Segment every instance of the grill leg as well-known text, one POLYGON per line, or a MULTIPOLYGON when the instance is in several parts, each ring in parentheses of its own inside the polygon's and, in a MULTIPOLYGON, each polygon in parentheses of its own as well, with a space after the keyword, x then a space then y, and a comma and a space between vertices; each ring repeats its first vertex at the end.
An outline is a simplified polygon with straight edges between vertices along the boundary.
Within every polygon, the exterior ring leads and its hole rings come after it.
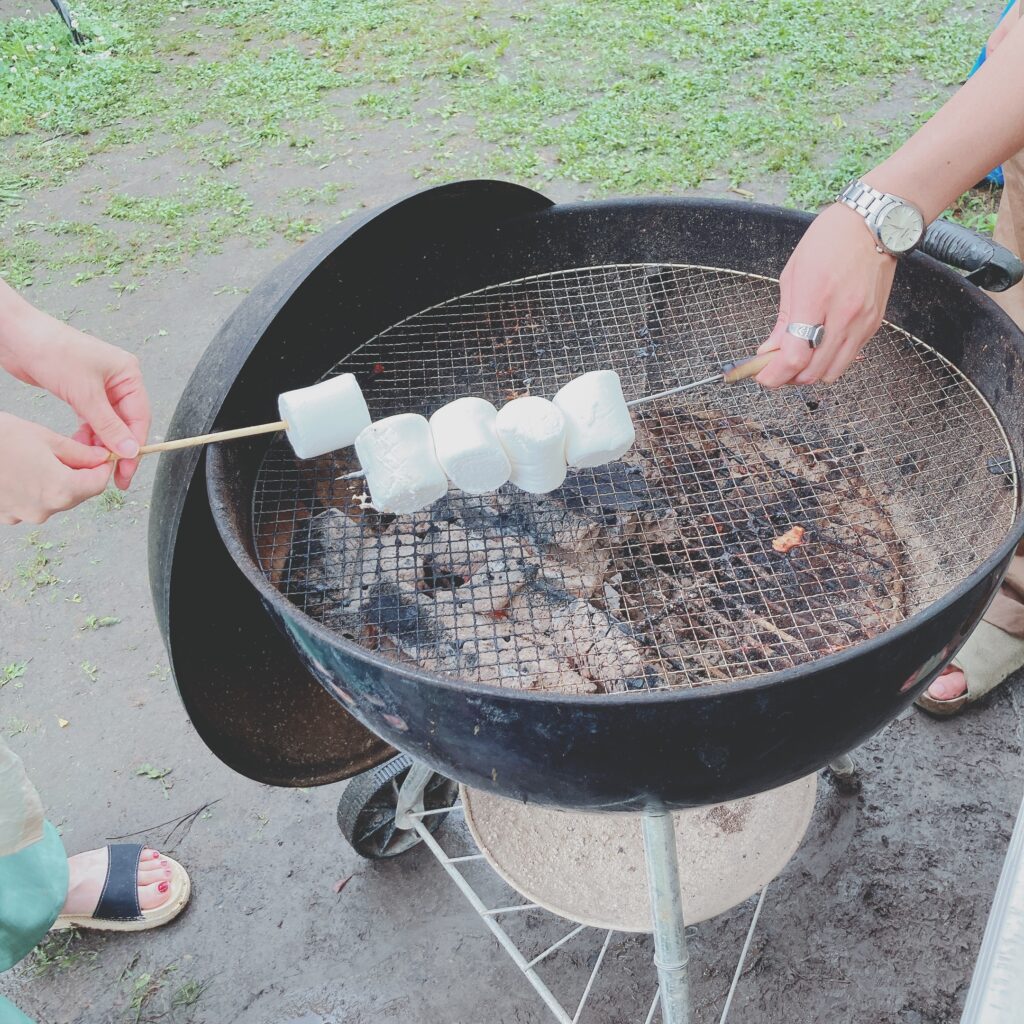
POLYGON ((829 766, 835 776, 842 778, 849 778, 855 775, 857 770, 856 764, 849 754, 843 754, 833 760, 829 766))
POLYGON ((413 820, 409 816, 409 811, 423 811, 423 797, 425 789, 433 773, 432 768, 414 760, 399 791, 396 806, 395 823, 396 827, 405 830, 413 828, 413 820))
POLYGON ((677 849, 672 815, 666 813, 643 813, 642 824, 655 946, 655 961, 659 981, 662 1024, 688 1024, 690 1017, 689 999, 688 960, 679 876, 677 849))

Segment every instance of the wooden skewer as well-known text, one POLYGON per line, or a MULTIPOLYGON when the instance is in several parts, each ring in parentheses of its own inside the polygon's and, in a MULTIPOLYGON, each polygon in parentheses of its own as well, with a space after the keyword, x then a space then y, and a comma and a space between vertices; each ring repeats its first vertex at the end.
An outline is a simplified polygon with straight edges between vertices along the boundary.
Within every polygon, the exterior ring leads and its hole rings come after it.
MULTIPOLYGON (((213 442, 230 440, 287 430, 287 421, 276 421, 276 422, 243 428, 239 428, 174 440, 160 442, 140 447, 137 457, 153 453, 175 450, 203 445, 213 442)), ((111 452, 106 461, 118 461, 123 457, 111 452)))
POLYGON ((708 377, 633 400, 627 403, 627 407, 634 407, 716 383, 737 383, 756 375, 770 363, 776 354, 775 350, 725 364, 718 373, 708 377))
MULTIPOLYGON (((755 375, 771 361, 775 353, 769 352, 725 365, 718 373, 710 377, 681 386, 637 399, 626 404, 633 406, 642 404, 716 382, 735 383, 755 375)), ((285 420, 260 425, 223 431, 151 444, 140 447, 138 456, 205 445, 212 442, 226 441, 286 430, 288 425, 285 420)), ((111 452, 106 461, 118 461, 123 457, 111 452)))

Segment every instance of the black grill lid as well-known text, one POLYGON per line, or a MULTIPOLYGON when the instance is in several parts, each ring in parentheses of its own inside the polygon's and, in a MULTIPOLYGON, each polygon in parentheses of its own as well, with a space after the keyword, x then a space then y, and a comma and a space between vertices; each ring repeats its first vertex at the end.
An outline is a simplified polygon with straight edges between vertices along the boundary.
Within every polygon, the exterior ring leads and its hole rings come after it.
MULTIPOLYGON (((162 454, 156 475, 149 534, 150 580, 157 618, 179 693, 195 728, 212 752, 236 771, 262 783, 283 786, 325 785, 356 774, 390 757, 393 749, 355 720, 308 674, 288 640, 270 622, 258 595, 232 561, 214 526, 205 484, 205 456, 201 448, 162 454)), ((309 242, 257 286, 222 326, 192 375, 168 428, 168 437, 188 436, 256 421, 272 413, 271 395, 316 380, 349 346, 424 306, 427 290, 438 288, 437 262, 430 256, 457 238, 464 252, 494 242, 494 231, 502 224, 553 205, 544 196, 520 186, 496 181, 471 181, 439 186, 367 212, 309 242), (308 281, 329 274, 346 298, 328 308, 291 299, 308 281), (382 280, 392 282, 386 305, 371 298, 382 280), (407 286, 395 289, 396 274, 407 286), (335 321, 328 332, 325 317, 335 321)))

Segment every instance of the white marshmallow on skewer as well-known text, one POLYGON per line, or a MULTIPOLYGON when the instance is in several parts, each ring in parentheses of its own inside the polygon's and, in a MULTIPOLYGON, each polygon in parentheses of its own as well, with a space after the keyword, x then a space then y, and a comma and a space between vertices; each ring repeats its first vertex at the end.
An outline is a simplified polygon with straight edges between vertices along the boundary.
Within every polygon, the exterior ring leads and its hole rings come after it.
POLYGON ((563 415, 550 401, 534 396, 527 396, 510 401, 497 414, 495 424, 498 437, 511 463, 511 482, 523 490, 533 493, 546 493, 560 486, 566 477, 565 442, 565 423, 563 415))
POLYGON ((618 374, 610 370, 587 372, 571 381, 558 391, 553 400, 554 405, 562 412, 566 423, 566 462, 574 468, 596 467, 618 459, 631 448, 635 440, 635 431, 629 409, 626 404, 618 374))
POLYGON ((309 387, 293 390, 280 395, 278 401, 280 418, 288 424, 286 434, 298 459, 309 459, 353 444, 358 434, 370 425, 371 419, 365 400, 354 375, 347 372, 309 387))
POLYGON ((399 414, 378 421, 364 428, 355 440, 355 450, 365 474, 373 506, 380 512, 407 514, 427 507, 447 493, 448 480, 436 456, 429 422, 418 414, 399 414))
POLYGON ((437 459, 453 484, 469 494, 480 494, 498 489, 511 478, 511 463, 497 435, 495 424, 497 411, 491 403, 477 397, 465 397, 448 403, 429 417, 437 459))

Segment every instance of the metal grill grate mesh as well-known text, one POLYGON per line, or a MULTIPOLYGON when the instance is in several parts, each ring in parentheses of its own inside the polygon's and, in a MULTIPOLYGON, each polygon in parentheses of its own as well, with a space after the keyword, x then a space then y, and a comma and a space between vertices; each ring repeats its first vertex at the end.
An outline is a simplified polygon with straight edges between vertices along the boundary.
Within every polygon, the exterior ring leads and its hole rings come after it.
MULTIPOLYGON (((397 518, 360 507, 361 482, 336 479, 358 467, 351 449, 306 462, 296 461, 282 436, 270 444, 253 495, 255 545, 264 572, 299 608, 368 648, 429 670, 471 681, 562 692, 623 692, 724 682, 802 664, 876 635, 932 602, 972 571, 1003 539, 1017 512, 1017 477, 1007 440, 991 409, 962 373, 928 346, 887 323, 866 350, 866 359, 834 386, 766 392, 754 383, 711 387, 634 409, 638 444, 620 463, 571 474, 561 490, 538 498, 509 487, 475 498, 454 490, 427 511, 397 518), (783 554, 771 543, 794 524, 805 529, 804 543, 783 554)), ((627 264, 561 271, 497 285, 420 312, 369 340, 330 371, 356 373, 375 419, 401 412, 430 413, 457 396, 478 395, 499 404, 527 391, 549 397, 568 379, 594 368, 616 369, 628 400, 710 374, 722 363, 751 353, 770 331, 777 312, 777 282, 729 271, 678 265, 627 264)))

